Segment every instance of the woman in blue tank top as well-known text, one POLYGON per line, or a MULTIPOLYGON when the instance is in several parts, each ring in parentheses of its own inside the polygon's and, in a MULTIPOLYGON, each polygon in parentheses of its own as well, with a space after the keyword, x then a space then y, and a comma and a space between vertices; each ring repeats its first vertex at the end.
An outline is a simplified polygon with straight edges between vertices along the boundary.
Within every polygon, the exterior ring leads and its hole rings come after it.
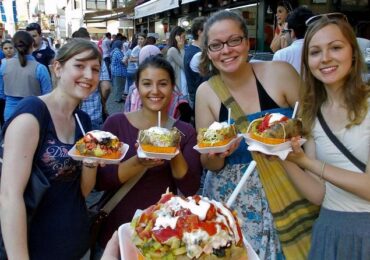
MULTIPOLYGON (((95 185, 96 173, 96 167, 91 168, 72 159, 67 153, 83 135, 74 116, 77 113, 86 132, 91 129, 91 121, 87 114, 78 108, 80 102, 94 92, 98 85, 101 56, 95 44, 87 40, 81 39, 74 39, 59 50, 54 66, 54 72, 58 81, 55 89, 49 94, 37 97, 27 97, 21 101, 11 117, 4 126, 4 160, 2 169, 0 202, 1 206, 1 228, 6 251, 9 259, 80 259, 88 249, 89 230, 85 198, 95 185), (23 195, 30 177, 31 169, 34 164, 38 166, 49 182, 50 186, 43 196, 31 220, 27 223, 25 203, 23 195)), ((4 255, 0 253, 0 258, 4 259, 4 255)))

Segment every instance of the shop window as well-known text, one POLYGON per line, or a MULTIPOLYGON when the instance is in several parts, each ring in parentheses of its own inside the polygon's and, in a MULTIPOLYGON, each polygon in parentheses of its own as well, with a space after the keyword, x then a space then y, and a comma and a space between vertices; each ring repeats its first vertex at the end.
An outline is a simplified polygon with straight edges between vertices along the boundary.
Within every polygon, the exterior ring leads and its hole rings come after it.
POLYGON ((365 7, 369 5, 369 1, 367 0, 342 0, 341 2, 343 6, 354 6, 358 7, 362 6, 365 7))
POLYGON ((100 10, 108 8, 107 7, 107 1, 105 0, 86 0, 86 9, 90 9, 95 10, 100 9, 100 10))

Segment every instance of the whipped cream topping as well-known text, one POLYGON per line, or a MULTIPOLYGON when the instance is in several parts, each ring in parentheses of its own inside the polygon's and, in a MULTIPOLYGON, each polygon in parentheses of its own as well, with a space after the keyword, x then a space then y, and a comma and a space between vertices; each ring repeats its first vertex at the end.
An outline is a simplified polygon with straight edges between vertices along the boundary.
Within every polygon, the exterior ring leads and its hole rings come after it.
POLYGON ((205 218, 212 203, 218 210, 216 213, 216 222, 224 224, 228 228, 229 232, 234 238, 235 242, 238 243, 240 239, 235 219, 231 211, 227 208, 221 203, 204 197, 197 203, 192 197, 188 197, 186 200, 180 197, 172 197, 157 213, 158 215, 153 230, 161 228, 170 227, 174 229, 176 225, 178 217, 172 216, 172 212, 181 210, 182 209, 186 209, 190 210, 192 214, 197 215, 202 222, 205 218))
POLYGON ((97 139, 98 142, 100 142, 104 139, 108 138, 113 139, 117 139, 117 137, 111 133, 109 132, 98 130, 92 130, 94 131, 89 131, 88 134, 90 134, 96 139, 97 139))
POLYGON ((283 118, 286 117, 286 116, 280 113, 271 113, 271 116, 269 120, 269 126, 271 126, 274 122, 279 121, 283 118))
POLYGON ((146 130, 151 133, 162 134, 166 134, 170 133, 170 130, 156 126, 157 127, 152 127, 148 129, 146 130))
POLYGON ((223 128, 230 127, 228 126, 230 125, 225 122, 214 122, 207 128, 210 130, 219 130, 223 128))

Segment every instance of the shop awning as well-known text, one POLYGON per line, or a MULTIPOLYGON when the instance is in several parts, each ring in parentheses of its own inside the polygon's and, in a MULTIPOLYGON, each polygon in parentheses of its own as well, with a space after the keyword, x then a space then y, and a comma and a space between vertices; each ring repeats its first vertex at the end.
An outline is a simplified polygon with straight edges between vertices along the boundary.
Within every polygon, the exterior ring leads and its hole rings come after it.
POLYGON ((150 1, 145 3, 141 5, 135 7, 135 19, 151 15, 179 7, 179 5, 178 0, 152 0, 150 1))
POLYGON ((182 0, 182 4, 184 4, 197 1, 198 0, 182 0))
POLYGON ((102 22, 112 20, 116 20, 119 18, 129 16, 132 12, 133 14, 135 2, 133 1, 128 5, 123 7, 111 9, 112 10, 97 10, 99 11, 85 13, 84 18, 85 23, 89 23, 102 22))

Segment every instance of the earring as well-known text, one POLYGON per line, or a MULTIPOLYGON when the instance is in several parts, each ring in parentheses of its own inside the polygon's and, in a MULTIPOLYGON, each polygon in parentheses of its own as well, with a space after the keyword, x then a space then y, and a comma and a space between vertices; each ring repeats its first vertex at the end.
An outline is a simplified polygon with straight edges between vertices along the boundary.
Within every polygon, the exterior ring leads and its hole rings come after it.
POLYGON ((212 73, 213 69, 212 63, 210 61, 209 66, 209 72, 212 73))

